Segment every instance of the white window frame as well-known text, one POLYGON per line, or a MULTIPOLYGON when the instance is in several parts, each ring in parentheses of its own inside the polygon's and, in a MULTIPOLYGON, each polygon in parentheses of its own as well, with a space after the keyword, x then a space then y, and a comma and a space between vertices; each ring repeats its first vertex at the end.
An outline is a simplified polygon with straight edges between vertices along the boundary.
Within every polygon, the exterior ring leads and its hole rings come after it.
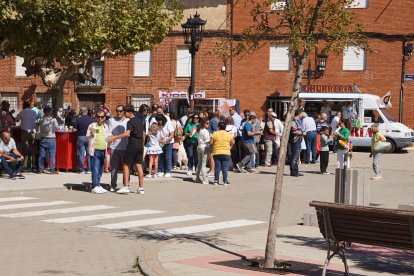
POLYGON ((7 100, 10 104, 10 110, 15 109, 15 110, 19 110, 19 93, 17 92, 1 92, 1 101, 7 100))
POLYGON ((282 0, 282 1, 275 2, 271 3, 271 10, 277 11, 284 10, 286 6, 286 2, 282 0))
POLYGON ((348 45, 344 52, 343 63, 343 70, 346 71, 362 71, 366 70, 367 56, 366 52, 362 50, 358 50, 357 47, 352 45, 348 45), (359 55, 355 54, 359 52, 359 55))
POLYGON ((146 104, 151 107, 152 103, 152 95, 150 94, 132 94, 131 101, 132 105, 134 106, 134 110, 137 112, 142 104, 146 104))
POLYGON ((148 51, 139 52, 134 55, 134 76, 144 76, 146 77, 151 76, 152 64, 152 51, 150 50, 146 50, 148 51))
POLYGON ((26 72, 25 74, 26 68, 22 66, 23 62, 24 62, 24 58, 22 57, 16 56, 16 72, 15 76, 22 76, 27 77, 26 72))
POLYGON ((191 77, 191 55, 189 51, 187 46, 183 46, 179 45, 181 46, 177 46, 177 69, 176 76, 179 77, 191 77))
POLYGON ((369 6, 369 0, 353 0, 352 4, 347 7, 349 8, 368 8, 369 6))
POLYGON ((291 70, 291 56, 289 52, 289 50, 290 44, 285 43, 281 44, 276 47, 277 43, 270 43, 269 69, 271 71, 287 71, 291 70))

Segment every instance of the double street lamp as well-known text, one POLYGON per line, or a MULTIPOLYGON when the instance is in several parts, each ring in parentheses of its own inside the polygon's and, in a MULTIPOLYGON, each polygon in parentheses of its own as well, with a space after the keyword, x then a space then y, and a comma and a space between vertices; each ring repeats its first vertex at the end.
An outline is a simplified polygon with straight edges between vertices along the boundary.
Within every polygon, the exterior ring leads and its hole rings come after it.
POLYGON ((194 93, 195 71, 195 57, 198 50, 200 44, 203 39, 204 35, 204 27, 208 20, 202 20, 197 12, 196 13, 193 18, 190 16, 186 23, 181 25, 183 29, 184 36, 184 40, 185 44, 189 45, 188 48, 191 55, 191 80, 189 90, 190 107, 194 108, 194 93))
MULTIPOLYGON (((326 69, 327 59, 330 56, 323 52, 317 55, 317 62, 318 64, 316 70, 312 70, 311 67, 311 61, 309 60, 308 66, 308 70, 304 70, 303 75, 308 78, 308 85, 311 85, 311 79, 312 77, 319 78, 323 76, 325 72, 326 69)), ((302 58, 302 55, 299 55, 297 51, 292 57, 293 59, 294 67, 297 67, 300 59, 302 58)))

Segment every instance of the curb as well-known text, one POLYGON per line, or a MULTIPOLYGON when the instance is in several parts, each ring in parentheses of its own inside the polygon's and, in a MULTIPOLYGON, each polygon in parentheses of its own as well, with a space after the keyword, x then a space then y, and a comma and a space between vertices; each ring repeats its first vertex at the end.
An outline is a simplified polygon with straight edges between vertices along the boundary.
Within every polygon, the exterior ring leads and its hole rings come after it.
POLYGON ((168 240, 158 243, 151 247, 147 249, 144 253, 140 253, 138 256, 138 266, 141 272, 145 276, 175 276, 174 274, 162 267, 158 261, 157 254, 160 249, 169 244, 178 240, 177 238, 173 238, 168 240))

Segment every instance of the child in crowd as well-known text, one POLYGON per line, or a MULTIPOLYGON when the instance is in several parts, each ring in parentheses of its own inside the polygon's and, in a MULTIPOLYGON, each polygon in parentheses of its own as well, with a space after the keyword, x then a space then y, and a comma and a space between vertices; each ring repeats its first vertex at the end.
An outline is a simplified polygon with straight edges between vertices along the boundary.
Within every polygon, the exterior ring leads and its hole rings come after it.
POLYGON ((152 162, 156 163, 155 164, 154 172, 155 172, 153 177, 155 178, 157 177, 158 163, 158 155, 162 153, 162 149, 160 145, 161 138, 161 134, 158 130, 158 125, 157 123, 153 123, 150 128, 149 132, 148 141, 148 148, 147 153, 149 156, 149 161, 148 172, 149 172, 146 178, 151 178, 152 162))
POLYGON ((323 126, 322 128, 322 132, 320 142, 321 147, 320 156, 320 167, 321 173, 325 175, 330 174, 326 171, 328 166, 329 160, 329 129, 327 126, 323 126))

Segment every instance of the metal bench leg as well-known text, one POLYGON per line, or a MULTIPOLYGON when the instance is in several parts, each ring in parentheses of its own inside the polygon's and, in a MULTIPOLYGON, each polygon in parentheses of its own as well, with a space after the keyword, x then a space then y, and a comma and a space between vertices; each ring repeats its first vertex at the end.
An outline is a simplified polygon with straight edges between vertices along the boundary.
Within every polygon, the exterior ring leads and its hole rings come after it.
MULTIPOLYGON (((340 252, 337 253, 341 256, 341 258, 344 264, 345 271, 344 276, 351 276, 349 272, 349 270, 346 258, 345 251, 347 245, 345 241, 339 248, 338 248, 340 252)), ((349 243, 348 245, 350 245, 349 243)))

